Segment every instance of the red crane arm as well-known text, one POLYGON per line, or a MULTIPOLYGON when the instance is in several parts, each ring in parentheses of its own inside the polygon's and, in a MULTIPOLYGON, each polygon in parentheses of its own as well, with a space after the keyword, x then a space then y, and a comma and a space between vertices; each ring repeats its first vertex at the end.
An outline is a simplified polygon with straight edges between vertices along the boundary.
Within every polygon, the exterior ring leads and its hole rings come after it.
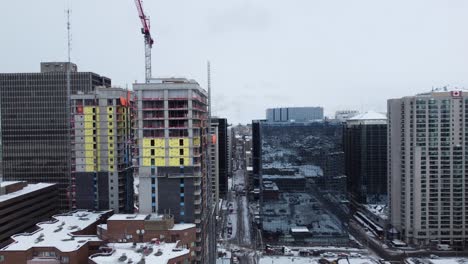
POLYGON ((142 24, 142 32, 145 36, 146 40, 148 43, 148 44, 152 45, 154 41, 153 40, 151 36, 150 29, 149 19, 144 13, 142 2, 142 0, 135 0, 135 2, 139 16, 140 20, 142 24))

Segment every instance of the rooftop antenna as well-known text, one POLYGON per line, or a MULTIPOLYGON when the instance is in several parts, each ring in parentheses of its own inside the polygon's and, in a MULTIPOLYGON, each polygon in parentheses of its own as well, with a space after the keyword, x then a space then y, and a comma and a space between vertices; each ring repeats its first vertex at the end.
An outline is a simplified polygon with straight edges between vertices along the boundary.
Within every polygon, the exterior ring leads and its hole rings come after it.
POLYGON ((69 148, 67 152, 67 159, 69 183, 68 189, 69 196, 69 208, 72 209, 72 192, 71 188, 72 184, 72 177, 71 162, 72 164, 71 156, 71 150, 72 152, 71 143, 71 35, 70 8, 68 8, 66 12, 67 14, 67 51, 68 61, 66 69, 66 106, 67 128, 68 144, 69 148))

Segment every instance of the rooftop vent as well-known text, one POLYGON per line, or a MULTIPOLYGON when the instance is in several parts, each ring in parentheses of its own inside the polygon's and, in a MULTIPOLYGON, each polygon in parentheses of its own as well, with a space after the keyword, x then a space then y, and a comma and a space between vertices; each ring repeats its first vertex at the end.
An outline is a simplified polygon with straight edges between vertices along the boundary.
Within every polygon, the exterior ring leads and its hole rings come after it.
POLYGON ((118 258, 118 261, 123 262, 128 259, 127 258, 127 257, 125 253, 121 253, 123 254, 118 258))
POLYGON ((153 255, 157 256, 161 256, 163 253, 161 249, 157 249, 159 250, 153 255))

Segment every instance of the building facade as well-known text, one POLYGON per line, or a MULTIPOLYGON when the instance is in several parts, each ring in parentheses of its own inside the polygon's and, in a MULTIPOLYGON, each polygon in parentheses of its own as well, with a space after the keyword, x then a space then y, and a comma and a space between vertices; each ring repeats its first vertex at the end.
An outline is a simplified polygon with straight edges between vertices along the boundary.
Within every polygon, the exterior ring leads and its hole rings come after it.
POLYGON ((461 91, 435 91, 427 93, 388 100, 388 140, 389 144, 388 159, 390 214, 391 224, 399 230, 405 242, 423 245, 438 243, 451 245, 455 248, 465 248, 468 241, 468 224, 466 213, 468 206, 468 201, 465 197, 468 184, 466 161, 467 157, 466 152, 468 145, 468 94, 461 91))
POLYGON ((226 199, 228 188, 229 160, 228 155, 229 157, 228 128, 228 123, 226 118, 212 117, 211 119, 211 123, 218 123, 218 134, 217 138, 218 152, 218 164, 219 170, 218 178, 219 194, 219 198, 226 199))
POLYGON ((131 96, 129 92, 120 88, 114 88, 98 87, 95 91, 73 95, 71 104, 72 112, 72 185, 71 193, 72 208, 102 210, 112 209, 116 212, 132 213, 134 211, 133 192, 132 142, 133 138, 131 96))
POLYGON ((371 204, 375 204, 386 203, 387 185, 387 119, 385 115, 374 112, 368 112, 356 116, 347 120, 344 126, 343 134, 345 158, 345 174, 347 177, 347 186, 352 199, 358 203, 371 204))
POLYGON ((5 181, 0 184, 0 246, 6 242, 10 236, 27 231, 34 227, 37 222, 44 221, 48 219, 58 211, 58 189, 56 184, 46 183, 28 184, 24 181, 14 182, 5 181))
POLYGON ((41 63, 41 73, 0 73, 0 99, 2 155, 2 173, 4 180, 14 181, 18 180, 33 183, 57 183, 59 188, 59 205, 62 210, 67 210, 71 207, 70 198, 70 148, 69 125, 67 103, 67 91, 66 87, 67 77, 66 68, 71 66, 71 93, 74 94, 78 91, 87 92, 93 91, 97 86, 110 86, 111 80, 91 72, 78 72, 75 64, 59 63, 41 63))
POLYGON ((299 122, 307 122, 317 120, 323 120, 324 116, 323 107, 286 107, 284 108, 271 108, 266 110, 266 117, 269 122, 292 122, 290 121, 299 122))
POLYGON ((175 223, 195 223, 197 228, 197 261, 203 263, 203 250, 207 239, 206 228, 208 215, 207 208, 207 199, 209 195, 206 158, 208 154, 207 143, 208 128, 207 123, 207 92, 201 88, 199 84, 192 80, 172 78, 166 79, 152 79, 150 83, 140 84, 134 84, 135 100, 137 111, 137 118, 136 122, 138 150, 137 157, 138 161, 139 197, 140 213, 157 213, 174 215, 175 223))
POLYGON ((219 180, 220 176, 219 161, 220 157, 219 152, 219 125, 217 121, 210 118, 210 126, 211 144, 209 144, 209 160, 210 164, 209 168, 210 172, 209 177, 210 175, 210 186, 212 198, 216 209, 220 198, 220 184, 219 180))

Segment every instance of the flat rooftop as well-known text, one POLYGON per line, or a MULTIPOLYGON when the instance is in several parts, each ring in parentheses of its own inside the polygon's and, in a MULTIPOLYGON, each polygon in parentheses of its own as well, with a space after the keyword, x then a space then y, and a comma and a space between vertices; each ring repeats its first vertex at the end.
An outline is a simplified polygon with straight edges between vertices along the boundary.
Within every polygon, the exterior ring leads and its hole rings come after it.
POLYGON ((89 259, 98 264, 103 264, 126 263, 131 259, 134 263, 138 263, 143 257, 146 263, 150 263, 167 264, 170 259, 186 255, 190 253, 189 249, 182 248, 178 248, 176 243, 162 243, 158 245, 150 243, 139 243, 135 246, 131 243, 114 243, 107 246, 113 250, 109 255, 101 253, 90 256, 89 259))
MULTIPOLYGON (((38 183, 36 184, 29 184, 20 190, 6 194, 2 195, 0 195, 0 202, 4 202, 10 199, 13 199, 23 195, 43 189, 52 186, 56 184, 52 183, 38 183)), ((1 187, 3 188, 9 185, 13 185, 20 182, 2 182, 1 187)))
POLYGON ((434 259, 422 258, 407 258, 405 261, 410 264, 453 264, 468 263, 468 258, 455 258, 445 257, 441 257, 439 258, 434 259))
POLYGON ((0 250, 1 251, 25 251, 35 247, 48 247, 55 248, 62 252, 71 252, 77 250, 89 241, 102 241, 95 235, 74 235, 73 233, 80 231, 99 221, 104 214, 108 213, 108 211, 102 212, 91 212, 83 210, 53 216, 53 220, 47 222, 43 222, 36 224, 39 229, 31 233, 24 233, 13 235, 11 238, 15 241, 0 250))
POLYGON ((146 214, 115 214, 108 218, 108 221, 139 221, 146 220, 148 219, 150 215, 146 214))

